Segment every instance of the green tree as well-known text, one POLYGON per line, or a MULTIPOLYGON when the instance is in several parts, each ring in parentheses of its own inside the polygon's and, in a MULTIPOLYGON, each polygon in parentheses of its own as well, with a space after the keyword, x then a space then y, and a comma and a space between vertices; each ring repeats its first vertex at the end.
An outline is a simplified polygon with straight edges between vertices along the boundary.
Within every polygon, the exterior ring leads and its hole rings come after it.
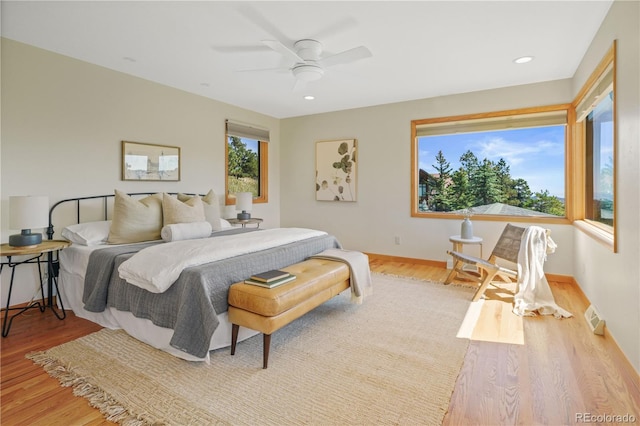
POLYGON ((565 208, 563 203, 556 197, 549 194, 548 189, 540 192, 536 192, 532 198, 532 202, 530 208, 537 211, 554 215, 559 216, 564 216, 565 212, 565 208))
POLYGON ((228 155, 228 174, 237 178, 246 177, 258 179, 258 154, 248 149, 246 145, 238 136, 230 136, 228 146, 229 150, 228 155))
POLYGON ((485 158, 477 170, 471 182, 471 186, 475 200, 474 205, 485 205, 495 203, 501 201, 501 195, 498 179, 494 167, 494 163, 485 158))
POLYGON ((451 190, 453 199, 452 206, 452 210, 456 210, 473 207, 474 199, 471 189, 471 186, 467 172, 461 167, 453 173, 452 178, 453 185, 451 190))
POLYGON ((517 178, 519 179, 512 180, 512 190, 514 194, 511 200, 514 206, 525 208, 529 207, 531 203, 532 193, 530 189, 527 181, 521 178, 517 178))
POLYGON ((515 192, 513 188, 513 180, 510 174, 510 167, 503 158, 499 158, 501 159, 495 164, 494 168, 496 176, 498 186, 500 194, 498 202, 514 205, 515 192))
POLYGON ((435 211, 450 211, 452 204, 452 198, 450 185, 451 171, 450 163, 446 159, 440 150, 436 156, 436 164, 431 166, 436 170, 437 173, 429 175, 431 185, 430 185, 433 195, 433 207, 435 211))

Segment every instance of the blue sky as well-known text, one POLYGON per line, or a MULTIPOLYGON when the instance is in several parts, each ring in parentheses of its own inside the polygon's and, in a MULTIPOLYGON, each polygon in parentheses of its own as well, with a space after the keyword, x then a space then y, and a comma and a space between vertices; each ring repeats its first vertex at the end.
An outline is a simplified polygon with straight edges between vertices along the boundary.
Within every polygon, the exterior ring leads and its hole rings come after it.
POLYGON ((550 126, 548 127, 528 128, 477 133, 466 133, 449 135, 422 137, 418 138, 418 144, 419 167, 430 173, 436 172, 432 166, 436 164, 435 157, 440 149, 451 166, 452 170, 456 170, 461 166, 459 160, 462 154, 468 150, 472 151, 481 162, 484 158, 497 162, 502 157, 510 167, 511 178, 521 178, 527 181, 533 193, 547 189, 550 194, 561 198, 565 198, 564 153, 565 126, 550 126))
POLYGON ((256 140, 249 139, 245 138, 241 138, 241 141, 244 142, 247 148, 248 149, 252 151, 257 153, 258 151, 258 141, 256 140))

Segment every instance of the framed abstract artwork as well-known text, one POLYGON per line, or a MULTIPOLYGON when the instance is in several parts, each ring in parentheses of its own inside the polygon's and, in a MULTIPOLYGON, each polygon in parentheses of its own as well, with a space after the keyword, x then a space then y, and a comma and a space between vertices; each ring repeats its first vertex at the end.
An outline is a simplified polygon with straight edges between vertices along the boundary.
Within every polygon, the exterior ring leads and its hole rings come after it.
POLYGON ((135 181, 180 181, 180 148, 173 146, 157 145, 145 143, 122 141, 122 180, 135 181))
POLYGON ((343 140, 321 141, 316 142, 316 200, 323 201, 346 201, 353 202, 357 201, 357 141, 354 139, 341 139, 343 140))

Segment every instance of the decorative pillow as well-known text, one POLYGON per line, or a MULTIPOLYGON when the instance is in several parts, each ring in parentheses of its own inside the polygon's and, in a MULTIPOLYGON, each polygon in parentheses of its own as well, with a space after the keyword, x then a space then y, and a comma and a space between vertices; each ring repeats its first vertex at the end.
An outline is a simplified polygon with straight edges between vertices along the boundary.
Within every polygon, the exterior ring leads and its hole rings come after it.
POLYGON ((160 234, 163 220, 162 215, 162 194, 156 194, 140 199, 134 199, 127 194, 119 190, 115 190, 115 197, 113 217, 108 239, 108 244, 121 244, 157 240, 162 239, 160 234))
MULTIPOLYGON (((205 216, 206 220, 211 224, 213 231, 218 231, 222 229, 220 218, 220 205, 216 193, 211 189, 202 199, 203 203, 205 216)), ((182 194, 178 194, 178 199, 181 201, 185 201, 193 197, 188 195, 182 194)))
POLYGON ((191 239, 196 239, 210 237, 212 230, 210 223, 205 221, 200 222, 178 223, 166 225, 162 228, 161 233, 162 239, 166 242, 177 241, 191 239))
POLYGON ((221 229, 225 229, 232 228, 232 226, 230 222, 227 220, 222 218, 220 219, 221 229))
POLYGON ((107 242, 111 225, 111 220, 103 221, 87 222, 68 226, 62 230, 62 237, 75 244, 90 246, 104 244, 107 242))
POLYGON ((197 196, 192 197, 185 201, 182 201, 168 194, 164 193, 162 202, 163 218, 163 222, 164 226, 180 223, 202 222, 206 221, 204 209, 202 200, 197 196))

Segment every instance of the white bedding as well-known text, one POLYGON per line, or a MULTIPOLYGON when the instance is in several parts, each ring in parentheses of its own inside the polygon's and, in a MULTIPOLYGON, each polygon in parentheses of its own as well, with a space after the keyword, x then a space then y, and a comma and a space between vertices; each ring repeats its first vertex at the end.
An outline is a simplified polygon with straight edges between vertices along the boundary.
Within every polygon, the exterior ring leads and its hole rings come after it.
POLYGON ((139 251, 120 265, 118 269, 120 277, 130 283, 153 293, 161 293, 167 290, 178 278, 185 268, 263 250, 309 238, 326 235, 326 232, 303 228, 275 228, 264 230, 258 233, 245 233, 225 236, 219 239, 210 238, 185 240, 151 246, 139 251))
MULTIPOLYGON (((173 333, 172 329, 155 326, 150 320, 138 318, 127 312, 119 311, 113 308, 109 308, 103 312, 97 313, 85 310, 82 298, 84 286, 84 279, 91 251, 111 246, 102 245, 86 246, 75 244, 60 252, 60 261, 59 290, 65 309, 71 309, 75 315, 111 329, 123 329, 132 336, 154 347, 167 352, 177 357, 191 361, 208 361, 208 355, 204 358, 198 358, 176 349, 169 344, 173 333)), ((228 321, 226 312, 218 316, 220 324, 212 336, 210 344, 210 350, 226 347, 231 345, 231 325, 228 321)), ((238 339, 243 340, 259 333, 241 326, 238 339)))

